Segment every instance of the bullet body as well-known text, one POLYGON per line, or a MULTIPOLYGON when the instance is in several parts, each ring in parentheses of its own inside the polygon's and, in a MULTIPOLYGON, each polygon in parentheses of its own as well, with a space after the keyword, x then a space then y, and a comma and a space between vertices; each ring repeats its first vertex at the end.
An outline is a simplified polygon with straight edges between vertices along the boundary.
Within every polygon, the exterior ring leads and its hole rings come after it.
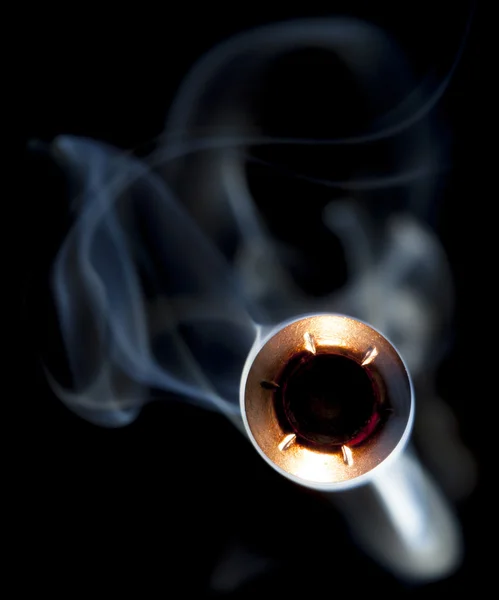
POLYGON ((387 569, 404 580, 423 583, 447 576, 458 566, 461 556, 461 542, 458 525, 444 498, 421 466, 408 444, 414 417, 414 395, 410 375, 403 360, 394 347, 382 334, 364 322, 340 314, 318 314, 303 316, 261 332, 248 357, 243 373, 240 390, 241 407, 245 431, 258 452, 277 472, 300 485, 323 492, 345 516, 358 543, 387 569))

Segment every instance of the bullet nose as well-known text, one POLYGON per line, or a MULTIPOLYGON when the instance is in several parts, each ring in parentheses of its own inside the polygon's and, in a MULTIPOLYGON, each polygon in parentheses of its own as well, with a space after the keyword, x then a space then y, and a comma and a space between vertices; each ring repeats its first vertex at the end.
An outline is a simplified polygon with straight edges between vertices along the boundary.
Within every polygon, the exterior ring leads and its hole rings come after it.
POLYGON ((251 440, 264 459, 273 467, 298 483, 322 489, 332 489, 359 483, 405 443, 411 427, 413 411, 413 395, 409 374, 396 349, 381 333, 361 321, 342 315, 309 315, 276 327, 250 356, 241 387, 241 406, 246 427, 251 440))

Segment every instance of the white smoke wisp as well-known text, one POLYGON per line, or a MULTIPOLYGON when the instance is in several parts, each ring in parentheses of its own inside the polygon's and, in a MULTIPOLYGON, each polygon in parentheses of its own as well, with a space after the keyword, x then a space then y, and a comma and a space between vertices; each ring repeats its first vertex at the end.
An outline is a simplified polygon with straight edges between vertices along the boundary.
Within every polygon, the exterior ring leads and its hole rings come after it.
POLYGON ((164 183, 147 165, 104 144, 84 139, 63 136, 53 143, 72 181, 80 186, 74 205, 77 217, 56 259, 53 272, 53 285, 60 325, 75 386, 75 392, 66 391, 52 381, 62 399, 76 412, 96 423, 112 426, 126 424, 135 418, 150 388, 164 389, 228 414, 237 411, 237 388, 230 387, 237 382, 237 358, 243 362, 258 328, 247 310, 229 270, 216 250, 200 233, 164 183), (211 380, 188 344, 191 338, 198 352, 203 351, 204 367, 219 374, 211 380))
MULTIPOLYGON (((462 47, 446 78, 432 88, 415 82, 403 53, 387 33, 368 23, 352 19, 334 18, 273 24, 234 36, 203 56, 186 77, 171 106, 165 130, 154 152, 146 160, 91 139, 63 136, 55 139, 51 149, 74 187, 73 224, 53 265, 53 293, 73 383, 72 389, 63 388, 49 372, 49 379, 58 396, 75 412, 94 423, 107 426, 122 426, 134 420, 154 389, 167 391, 205 408, 219 411, 237 422, 239 381, 246 356, 262 329, 299 314, 315 312, 342 312, 361 319, 381 330, 401 351, 415 380, 432 373, 440 357, 438 350, 448 333, 452 308, 452 284, 444 251, 427 220, 436 199, 436 185, 446 154, 432 113, 454 72, 462 47), (348 134, 315 136, 295 135, 292 122, 284 131, 266 131, 254 103, 267 71, 279 58, 306 49, 331 54, 348 71, 368 110, 359 120, 365 128, 348 134), (257 202, 248 179, 248 163, 283 171, 294 181, 303 181, 330 194, 317 213, 321 226, 341 243, 348 271, 347 282, 328 293, 316 296, 298 285, 285 258, 300 250, 300 243, 292 249, 276 237, 261 210, 270 200, 257 202), (327 156, 327 172, 311 173, 298 162, 309 154, 327 156), (335 170, 337 154, 347 156, 348 168, 335 170), (378 170, 375 158, 381 153, 387 157, 378 170)), ((324 116, 324 132, 333 132, 344 116, 333 111, 324 116)), ((284 223, 291 208, 284 197, 276 199, 284 223)), ((334 70, 320 74, 324 82, 334 87, 337 75, 334 70)), ((302 215, 312 214, 312 206, 305 197, 299 202, 302 215)), ((297 122, 309 115, 295 114, 297 122)), ((335 94, 347 93, 339 86, 335 94)))

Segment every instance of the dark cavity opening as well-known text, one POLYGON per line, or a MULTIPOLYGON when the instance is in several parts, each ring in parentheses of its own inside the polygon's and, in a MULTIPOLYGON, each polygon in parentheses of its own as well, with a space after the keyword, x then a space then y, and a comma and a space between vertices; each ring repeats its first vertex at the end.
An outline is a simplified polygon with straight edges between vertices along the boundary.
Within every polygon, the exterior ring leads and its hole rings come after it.
POLYGON ((351 359, 336 354, 321 354, 317 355, 305 354, 291 361, 284 370, 279 383, 281 388, 276 392, 276 408, 279 418, 284 420, 283 426, 287 430, 294 431, 302 442, 322 446, 327 445, 339 446, 359 438, 376 416, 377 412, 377 397, 370 378, 362 366, 351 359))

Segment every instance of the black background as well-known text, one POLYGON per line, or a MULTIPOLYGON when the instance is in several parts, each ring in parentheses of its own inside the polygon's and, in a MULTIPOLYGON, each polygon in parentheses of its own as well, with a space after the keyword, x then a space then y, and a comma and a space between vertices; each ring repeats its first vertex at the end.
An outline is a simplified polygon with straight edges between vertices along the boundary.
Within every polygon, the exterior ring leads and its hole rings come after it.
MULTIPOLYGON (((462 568, 451 578, 419 589, 399 583, 358 551, 349 538, 340 518, 312 494, 296 488, 270 471, 240 434, 221 417, 178 403, 159 402, 148 405, 134 424, 122 430, 105 430, 86 423, 65 409, 47 386, 38 356, 41 348, 58 342, 47 299, 47 273, 68 224, 64 183, 43 157, 26 156, 23 214, 21 307, 22 311, 21 397, 24 414, 18 438, 23 458, 22 544, 19 559, 36 589, 71 597, 79 592, 131 592, 140 597, 205 598, 213 570, 234 539, 251 554, 269 556, 274 566, 230 596, 253 598, 263 592, 290 595, 385 593, 409 594, 472 591, 491 578, 481 537, 494 521, 489 502, 492 424, 484 430, 485 382, 475 374, 481 372, 487 329, 476 325, 487 283, 477 267, 484 261, 481 231, 486 212, 481 138, 488 117, 482 109, 483 87, 481 65, 482 15, 476 11, 462 59, 438 108, 452 134, 452 166, 442 193, 439 232, 452 266, 456 289, 455 339, 439 375, 440 392, 456 413, 462 438, 479 464, 477 491, 456 506, 465 534, 466 554, 462 568), (296 513, 307 517, 307 530, 297 525, 296 513)), ((443 76, 457 50, 471 12, 468 3, 340 3, 326 8, 309 2, 299 10, 259 8, 251 5, 218 7, 169 5, 149 11, 144 7, 106 17, 83 6, 72 6, 65 13, 30 15, 30 24, 22 34, 28 58, 23 74, 22 124, 24 141, 35 138, 48 141, 62 132, 93 137, 126 149, 145 145, 161 132, 168 106, 181 80, 195 60, 219 40, 251 26, 292 17, 352 14, 376 22, 396 36, 421 74, 433 66, 443 76)))

